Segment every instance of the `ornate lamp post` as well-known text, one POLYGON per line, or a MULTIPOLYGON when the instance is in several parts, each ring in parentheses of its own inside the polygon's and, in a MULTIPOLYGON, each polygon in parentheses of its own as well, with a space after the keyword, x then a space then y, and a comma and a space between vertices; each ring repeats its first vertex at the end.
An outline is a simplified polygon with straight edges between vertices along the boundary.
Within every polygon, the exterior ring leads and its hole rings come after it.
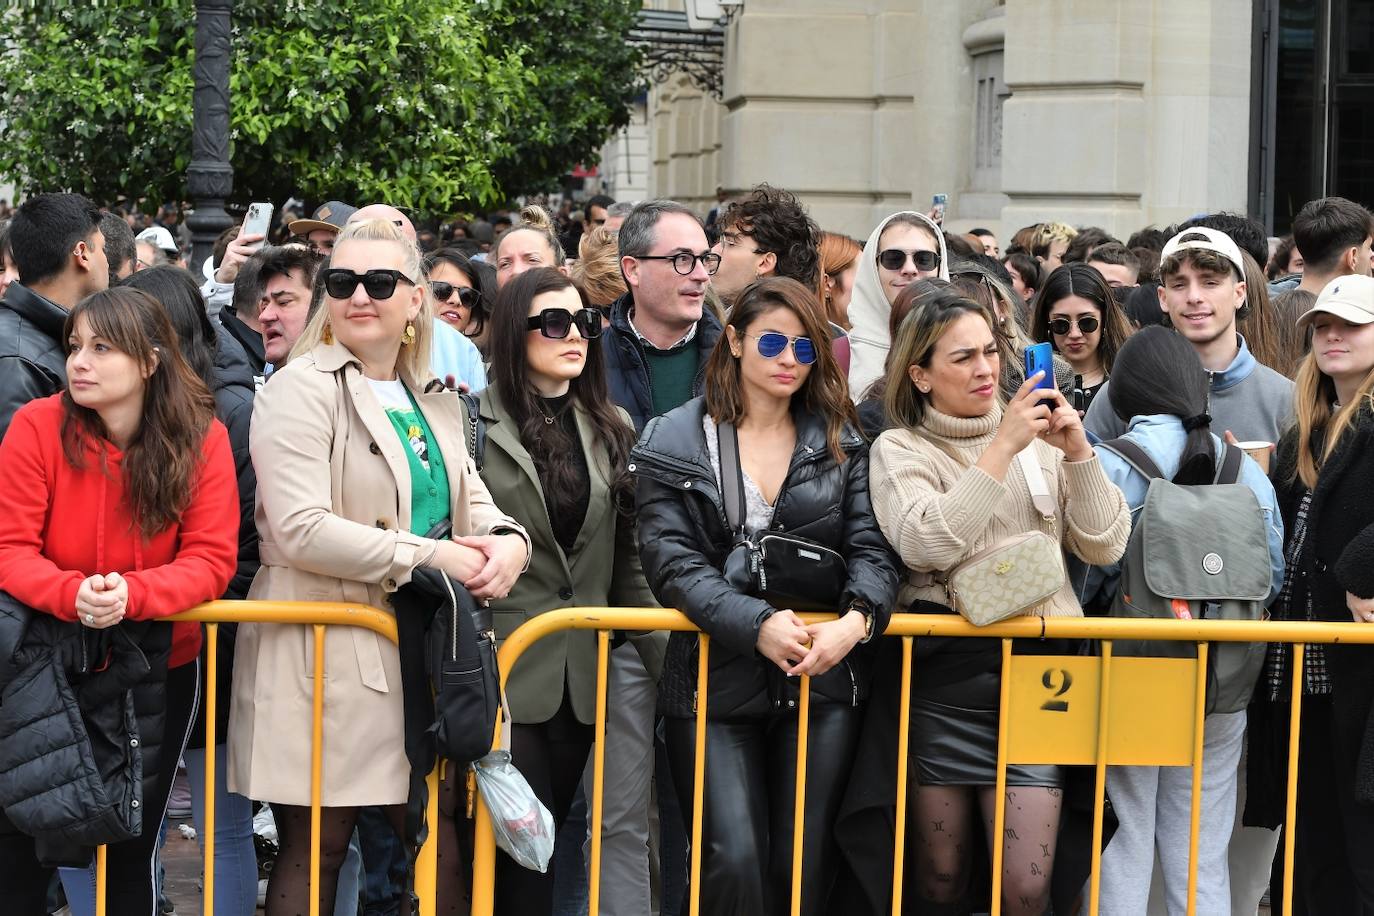
POLYGON ((199 276, 203 261, 211 255, 215 239, 234 222, 224 208, 224 202, 232 192, 233 172, 228 160, 229 138, 229 71, 231 60, 231 39, 230 20, 233 0, 196 0, 192 158, 188 170, 188 185, 195 212, 187 221, 193 240, 191 271, 199 276))

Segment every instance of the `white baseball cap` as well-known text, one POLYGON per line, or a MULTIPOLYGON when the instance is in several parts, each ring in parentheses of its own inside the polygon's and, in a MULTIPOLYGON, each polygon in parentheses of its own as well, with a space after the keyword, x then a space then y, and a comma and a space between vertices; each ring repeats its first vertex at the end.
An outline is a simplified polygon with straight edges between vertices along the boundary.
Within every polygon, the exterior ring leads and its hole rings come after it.
POLYGON ((1299 328, 1306 327, 1314 319, 1317 313, 1329 313, 1353 325, 1362 325, 1374 322, 1374 277, 1359 275, 1348 275, 1335 278, 1327 284, 1319 295, 1314 306, 1298 318, 1297 324, 1299 328))
POLYGON ((1212 251, 1226 257, 1234 266, 1241 280, 1245 278, 1245 264, 1238 247, 1230 236, 1221 231, 1204 227, 1193 227, 1181 231, 1167 242, 1160 255, 1161 262, 1183 249, 1200 249, 1212 251), (1204 238, 1194 238, 1200 235, 1204 238))
POLYGON ((179 257, 179 248, 169 231, 164 226, 153 226, 139 233, 136 237, 136 241, 147 243, 175 257, 179 257))

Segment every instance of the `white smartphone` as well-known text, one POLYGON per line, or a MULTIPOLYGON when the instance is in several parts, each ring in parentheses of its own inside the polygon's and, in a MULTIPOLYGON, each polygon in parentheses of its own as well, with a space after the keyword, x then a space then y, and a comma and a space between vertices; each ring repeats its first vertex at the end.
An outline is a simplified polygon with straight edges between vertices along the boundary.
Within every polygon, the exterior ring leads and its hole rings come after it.
POLYGON ((253 248, 260 248, 264 243, 270 227, 274 206, 269 202, 255 202, 250 204, 243 226, 242 235, 259 235, 264 238, 255 243, 253 248))

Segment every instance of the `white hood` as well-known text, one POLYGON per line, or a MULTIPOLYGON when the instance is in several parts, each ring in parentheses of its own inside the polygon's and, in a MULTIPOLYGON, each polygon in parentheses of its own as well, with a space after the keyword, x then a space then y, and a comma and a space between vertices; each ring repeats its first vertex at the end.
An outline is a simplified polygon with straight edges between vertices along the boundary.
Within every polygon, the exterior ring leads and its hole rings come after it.
POLYGON ((848 316, 852 325, 850 332, 851 358, 849 380, 851 398, 858 402, 872 383, 883 374, 886 356, 890 347, 889 324, 890 305, 878 278, 877 261, 879 240, 888 223, 897 216, 914 216, 931 229, 939 247, 939 278, 949 281, 948 257, 943 234, 939 227, 924 214, 913 211, 901 211, 886 218, 873 230, 864 247, 848 310, 848 316))

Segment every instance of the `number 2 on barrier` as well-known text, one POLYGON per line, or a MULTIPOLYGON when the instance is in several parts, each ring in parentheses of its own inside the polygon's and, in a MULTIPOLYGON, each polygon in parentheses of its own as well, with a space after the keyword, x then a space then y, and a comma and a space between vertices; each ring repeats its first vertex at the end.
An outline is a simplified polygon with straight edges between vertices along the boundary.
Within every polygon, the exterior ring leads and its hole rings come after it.
POLYGON ((1073 675, 1065 668, 1046 668, 1042 675, 1041 680, 1045 689, 1052 692, 1052 696, 1041 705, 1041 710, 1056 712, 1068 712, 1069 705, 1067 700, 1056 699, 1065 695, 1070 689, 1073 683, 1073 675), (1056 688, 1056 680, 1060 681, 1056 688))

